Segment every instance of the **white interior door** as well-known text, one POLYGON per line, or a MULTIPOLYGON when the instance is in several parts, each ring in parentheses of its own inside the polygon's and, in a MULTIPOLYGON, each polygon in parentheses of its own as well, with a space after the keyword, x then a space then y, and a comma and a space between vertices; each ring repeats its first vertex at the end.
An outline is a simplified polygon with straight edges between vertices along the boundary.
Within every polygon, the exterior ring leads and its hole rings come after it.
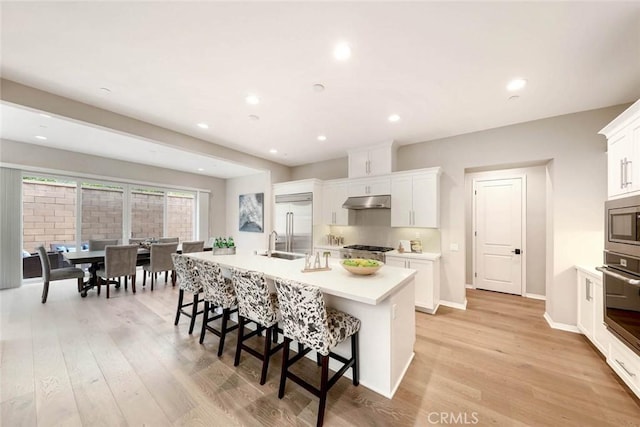
POLYGON ((476 288, 507 293, 522 295, 522 281, 523 257, 522 253, 523 229, 523 217, 522 178, 513 178, 509 179, 481 180, 475 182, 474 188, 475 206, 475 264, 474 284, 476 288))

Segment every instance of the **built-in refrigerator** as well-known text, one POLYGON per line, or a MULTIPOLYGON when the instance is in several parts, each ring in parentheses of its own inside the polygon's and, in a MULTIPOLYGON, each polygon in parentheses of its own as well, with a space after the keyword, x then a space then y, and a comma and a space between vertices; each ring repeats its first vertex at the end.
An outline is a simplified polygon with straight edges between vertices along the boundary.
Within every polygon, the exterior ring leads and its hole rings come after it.
POLYGON ((307 253, 311 254, 313 250, 313 240, 312 236, 313 228, 313 193, 304 193, 281 195, 275 195, 275 207, 274 218, 275 230, 278 235, 275 242, 275 249, 279 251, 292 252, 304 254, 307 253))

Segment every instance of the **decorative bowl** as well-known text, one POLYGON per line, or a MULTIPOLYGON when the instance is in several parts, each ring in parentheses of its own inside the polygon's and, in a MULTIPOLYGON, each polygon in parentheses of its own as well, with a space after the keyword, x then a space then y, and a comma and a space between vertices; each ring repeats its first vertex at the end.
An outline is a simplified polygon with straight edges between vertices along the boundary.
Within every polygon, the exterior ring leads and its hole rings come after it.
POLYGON ((371 275, 377 272, 377 271, 385 264, 379 261, 370 259, 362 259, 357 258, 353 259, 347 259, 340 262, 343 268, 352 273, 358 275, 371 275))

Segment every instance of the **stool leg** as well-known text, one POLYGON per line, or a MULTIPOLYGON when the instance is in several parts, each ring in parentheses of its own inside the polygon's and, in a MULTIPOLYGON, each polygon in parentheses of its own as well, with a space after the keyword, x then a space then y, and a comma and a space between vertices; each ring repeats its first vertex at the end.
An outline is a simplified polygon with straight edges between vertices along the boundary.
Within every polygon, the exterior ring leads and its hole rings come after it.
POLYGON ((240 361, 241 352, 244 333, 245 318, 242 316, 238 315, 238 322, 239 320, 238 329, 238 335, 237 339, 236 352, 234 362, 234 366, 238 366, 240 361))
POLYGON ((291 339, 285 336, 284 341, 283 349, 282 364, 278 396, 279 399, 282 399, 284 395, 288 366, 289 352, 289 348, 291 341, 291 339))
POLYGON ((193 295, 193 299, 192 312, 189 330, 189 334, 192 334, 195 325, 197 309, 198 307, 198 300, 199 298, 197 293, 193 295))
POLYGON ((203 314, 203 318, 201 332, 199 342, 201 344, 203 343, 205 334, 206 332, 206 328, 207 324, 210 305, 208 301, 205 301, 203 314))
POLYGON ((358 332, 351 336, 351 347, 352 357, 354 361, 352 368, 353 379, 352 379, 354 387, 359 385, 359 345, 358 332))
POLYGON ((184 294, 184 290, 182 289, 180 289, 179 294, 178 303, 175 320, 174 325, 178 325, 179 320, 181 312, 181 310, 183 302, 184 294))
POLYGON ((268 327, 266 331, 264 351, 263 354, 263 363, 260 382, 260 385, 265 385, 268 368, 270 357, 271 346, 272 334, 272 327, 268 327))
POLYGON ((218 356, 219 358, 222 354, 226 335, 227 323, 230 315, 230 309, 226 308, 224 310, 223 308, 223 313, 221 325, 221 331, 219 343, 218 356))
POLYGON ((135 295, 136 291, 136 273, 134 273, 133 275, 132 273, 131 280, 132 290, 135 295))
POLYGON ((323 426, 323 421, 326 404, 326 401, 328 389, 328 375, 329 355, 326 356, 322 356, 322 371, 321 376, 320 395, 320 399, 318 412, 317 423, 317 427, 323 426))

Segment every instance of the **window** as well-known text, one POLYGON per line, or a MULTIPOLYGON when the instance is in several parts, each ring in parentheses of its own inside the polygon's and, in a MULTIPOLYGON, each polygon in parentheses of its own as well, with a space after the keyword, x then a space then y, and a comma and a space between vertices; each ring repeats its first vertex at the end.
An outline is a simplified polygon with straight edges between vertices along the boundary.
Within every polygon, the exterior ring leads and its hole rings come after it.
POLYGON ((194 223, 196 207, 196 197, 194 193, 182 192, 167 192, 167 231, 166 235, 169 237, 179 237, 181 242, 191 240, 195 237, 194 228, 194 223))
POLYGON ((35 252, 37 246, 41 244, 49 251, 57 247, 75 250, 76 242, 76 220, 77 186, 76 181, 49 177, 23 176, 23 249, 30 253, 35 252))
POLYGON ((81 185, 81 240, 83 248, 89 239, 122 239, 123 233, 124 190, 122 186, 111 184, 91 183, 83 182, 81 185))
POLYGON ((131 191, 131 232, 130 236, 133 238, 156 238, 164 236, 164 191, 140 187, 134 187, 131 191))

